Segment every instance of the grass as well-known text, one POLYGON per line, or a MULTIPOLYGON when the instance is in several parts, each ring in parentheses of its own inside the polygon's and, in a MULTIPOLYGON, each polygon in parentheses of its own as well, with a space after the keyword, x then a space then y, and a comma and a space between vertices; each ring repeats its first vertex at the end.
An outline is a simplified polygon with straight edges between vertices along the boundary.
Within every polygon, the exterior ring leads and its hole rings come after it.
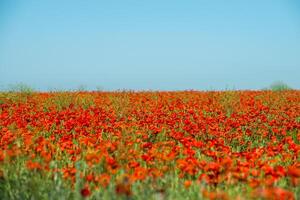
POLYGON ((297 111, 300 99, 299 91, 284 90, 247 92, 243 91, 208 92, 139 92, 88 92, 84 91, 39 93, 20 85, 16 90, 0 93, 0 199, 156 199, 255 199, 259 198, 268 199, 274 194, 279 195, 280 189, 284 190, 286 195, 292 194, 295 199, 300 198, 300 188, 297 184, 298 178, 287 175, 274 175, 280 177, 273 182, 269 183, 275 173, 282 167, 285 171, 300 162, 300 155, 294 149, 295 145, 300 145, 298 124, 300 117, 297 111), (202 174, 213 177, 211 182, 201 179, 202 174), (270 167, 274 172, 267 174, 263 167, 270 167), (224 163, 228 157, 232 162, 227 168, 224 163), (98 177, 110 176, 108 182, 98 177), (88 195, 83 194, 84 188, 88 188, 88 195), (259 171, 258 175, 252 175, 254 169, 259 171), (252 185, 252 180, 258 181, 257 186, 252 185), (215 164, 220 164, 220 169, 215 169, 215 164), (243 173, 247 174, 246 178, 241 177, 243 173), (27 166, 32 162, 37 165, 27 166), (200 141, 200 147, 196 145, 200 141))

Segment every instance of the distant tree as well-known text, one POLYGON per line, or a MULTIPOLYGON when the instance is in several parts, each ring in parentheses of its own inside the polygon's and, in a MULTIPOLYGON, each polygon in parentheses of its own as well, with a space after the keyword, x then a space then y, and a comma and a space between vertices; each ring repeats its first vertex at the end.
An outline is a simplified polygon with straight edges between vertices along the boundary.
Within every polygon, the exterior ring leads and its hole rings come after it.
POLYGON ((11 92, 18 92, 26 94, 30 94, 35 91, 34 90, 33 88, 32 88, 28 85, 24 83, 19 83, 15 84, 9 85, 8 91, 11 92))
POLYGON ((87 91, 87 86, 83 84, 82 84, 77 87, 77 91, 84 92, 82 91, 87 91))
POLYGON ((104 87, 100 86, 97 86, 96 89, 96 91, 104 91, 104 87))
POLYGON ((291 90, 292 88, 283 82, 281 81, 277 81, 273 83, 272 83, 269 88, 270 90, 274 91, 278 91, 291 90))

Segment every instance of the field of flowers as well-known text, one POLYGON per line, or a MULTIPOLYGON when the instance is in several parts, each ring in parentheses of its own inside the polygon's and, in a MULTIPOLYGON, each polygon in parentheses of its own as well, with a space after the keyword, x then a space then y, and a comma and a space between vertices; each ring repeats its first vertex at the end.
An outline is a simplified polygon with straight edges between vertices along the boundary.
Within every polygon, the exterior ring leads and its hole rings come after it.
POLYGON ((6 92, 0 93, 0 199, 161 199, 300 199, 300 91, 238 91, 208 92, 185 91, 181 92, 62 92, 34 93, 6 92))

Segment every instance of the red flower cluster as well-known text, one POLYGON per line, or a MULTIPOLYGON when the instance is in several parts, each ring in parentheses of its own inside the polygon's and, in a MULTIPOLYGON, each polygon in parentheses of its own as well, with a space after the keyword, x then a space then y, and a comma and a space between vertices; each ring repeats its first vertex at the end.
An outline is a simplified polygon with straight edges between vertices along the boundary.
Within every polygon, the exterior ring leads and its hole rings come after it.
MULTIPOLYGON (((137 181, 142 181, 146 179, 159 180, 169 173, 178 172, 179 178, 183 179, 183 186, 187 189, 195 182, 202 183, 217 188, 219 184, 233 185, 240 182, 253 188, 255 195, 263 198, 275 195, 284 195, 293 198, 293 194, 277 185, 283 179, 287 180, 290 188, 299 187, 300 179, 300 91, 273 92, 269 91, 204 92, 185 91, 187 92, 124 92, 36 93, 28 97, 27 101, 17 102, 7 98, 2 100, 0 106, 0 164, 4 162, 14 162, 14 158, 25 157, 29 160, 26 165, 29 170, 50 170, 51 161, 65 163, 55 170, 61 171, 66 179, 74 182, 77 172, 90 185, 106 188, 119 172, 125 173, 128 181, 116 183, 116 194, 132 195, 131 184, 137 181), (75 163, 80 160, 84 160, 89 168, 83 171, 76 169, 75 163)), ((203 195, 208 197, 227 196, 223 193, 213 194, 205 190, 203 195)), ((90 195, 90 189, 84 188, 80 193, 85 197, 90 195)))

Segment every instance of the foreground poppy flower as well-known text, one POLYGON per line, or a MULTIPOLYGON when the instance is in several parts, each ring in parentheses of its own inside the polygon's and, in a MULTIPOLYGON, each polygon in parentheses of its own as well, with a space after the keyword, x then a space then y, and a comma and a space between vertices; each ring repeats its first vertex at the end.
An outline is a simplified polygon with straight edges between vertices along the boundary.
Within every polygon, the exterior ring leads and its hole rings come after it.
POLYGON ((5 155, 4 157, 4 153, 0 150, 0 162, 4 161, 5 155))
POLYGON ((271 187, 267 188, 259 188, 253 191, 252 195, 257 198, 269 199, 276 200, 295 200, 294 194, 291 192, 281 188, 277 187, 271 187))
POLYGON ((109 185, 110 181, 110 177, 111 178, 108 174, 102 174, 98 176, 97 175, 96 180, 99 184, 100 183, 101 186, 105 188, 109 185))
POLYGON ((192 182, 193 181, 187 180, 184 182, 184 187, 187 188, 189 188, 191 186, 192 182))
POLYGON ((131 186, 126 184, 125 184, 120 183, 116 185, 115 190, 116 194, 121 195, 131 196, 132 195, 131 186))
POLYGON ((292 166, 288 167, 287 175, 288 174, 290 176, 295 178, 299 178, 300 176, 300 168, 298 168, 294 166, 292 166))
POLYGON ((91 195, 91 193, 88 187, 83 187, 85 188, 81 189, 80 194, 81 192, 82 197, 86 198, 87 197, 91 195))
POLYGON ((30 161, 27 161, 26 165, 29 170, 41 170, 42 169, 42 165, 39 163, 35 162, 28 160, 30 161))
POLYGON ((202 193, 203 197, 204 197, 211 200, 229 200, 229 198, 227 194, 223 192, 211 192, 204 189, 203 191, 202 189, 202 193))
POLYGON ((123 176, 125 177, 121 177, 118 181, 118 182, 115 187, 115 191, 117 195, 123 195, 130 196, 132 195, 131 182, 128 176, 123 176))

